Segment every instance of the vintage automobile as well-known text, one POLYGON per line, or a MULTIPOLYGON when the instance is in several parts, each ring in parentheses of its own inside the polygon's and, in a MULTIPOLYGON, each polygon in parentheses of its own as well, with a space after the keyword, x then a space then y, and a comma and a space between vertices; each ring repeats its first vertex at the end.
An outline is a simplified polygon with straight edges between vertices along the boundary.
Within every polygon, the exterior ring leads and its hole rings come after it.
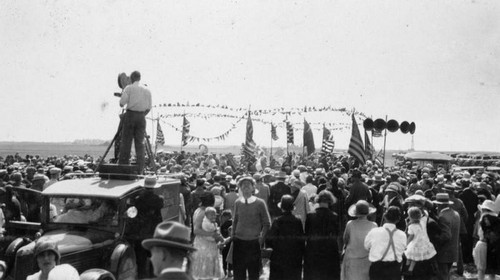
MULTIPOLYGON (((26 227, 31 229, 38 225, 40 231, 34 239, 51 240, 57 242, 61 257, 61 263, 67 263, 73 266, 81 273, 93 269, 91 274, 94 279, 104 279, 105 274, 110 272, 116 279, 137 279, 137 269, 135 253, 131 245, 134 233, 127 230, 133 223, 138 211, 134 204, 134 198, 144 190, 145 178, 138 178, 116 179, 111 176, 100 176, 102 177, 82 178, 59 181, 41 192, 41 223, 25 222, 15 222, 21 228, 26 227)), ((26 237, 20 237, 13 241, 6 250, 5 258, 7 263, 7 279, 26 279, 27 276, 36 272, 36 266, 33 254, 35 241, 26 237)), ((164 207, 162 213, 163 220, 177 220, 179 213, 179 180, 163 176, 158 176, 153 186, 154 192, 163 197, 164 201, 164 207)))

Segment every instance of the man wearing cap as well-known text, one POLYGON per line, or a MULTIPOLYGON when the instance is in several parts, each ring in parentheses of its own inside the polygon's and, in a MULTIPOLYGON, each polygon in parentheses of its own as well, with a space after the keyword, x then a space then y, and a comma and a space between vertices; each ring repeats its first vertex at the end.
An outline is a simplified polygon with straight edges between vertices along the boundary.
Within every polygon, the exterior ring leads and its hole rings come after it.
POLYGON ((138 171, 141 175, 144 168, 145 154, 144 141, 146 125, 145 116, 148 114, 152 107, 151 91, 144 86, 138 83, 141 79, 141 75, 139 71, 133 71, 130 76, 132 84, 128 85, 123 91, 120 101, 120 106, 123 107, 126 105, 126 111, 122 118, 122 137, 120 147, 119 160, 119 164, 129 164, 132 141, 134 141, 138 167, 138 171))
POLYGON ((281 211, 278 206, 278 204, 281 200, 281 197, 286 194, 291 194, 291 190, 285 182, 287 176, 285 172, 281 171, 276 176, 277 182, 276 182, 270 186, 270 195, 268 203, 269 213, 273 219, 281 215, 281 211))
POLYGON ((248 271, 249 280, 255 280, 259 279, 259 273, 261 265, 261 246, 262 246, 271 223, 267 207, 264 201, 252 195, 255 190, 255 180, 251 177, 247 176, 239 179, 238 184, 241 193, 241 197, 235 202, 232 232, 231 234, 233 243, 233 267, 235 280, 245 280, 248 271))
POLYGON ((458 213, 449 206, 454 202, 450 201, 448 193, 438 193, 434 202, 437 206, 438 214, 438 222, 444 232, 449 238, 436 248, 437 253, 436 258, 437 259, 440 279, 449 279, 450 270, 453 263, 458 261, 460 227, 460 217, 458 213))
POLYGON ((188 259, 188 268, 189 264, 190 255, 195 249, 190 242, 190 232, 189 228, 177 222, 170 221, 160 223, 156 228, 153 237, 154 238, 146 239, 141 243, 143 247, 151 252, 151 260, 153 267, 154 273, 157 277, 151 279, 163 279, 190 280, 194 278, 187 272, 182 269, 185 260, 188 259))

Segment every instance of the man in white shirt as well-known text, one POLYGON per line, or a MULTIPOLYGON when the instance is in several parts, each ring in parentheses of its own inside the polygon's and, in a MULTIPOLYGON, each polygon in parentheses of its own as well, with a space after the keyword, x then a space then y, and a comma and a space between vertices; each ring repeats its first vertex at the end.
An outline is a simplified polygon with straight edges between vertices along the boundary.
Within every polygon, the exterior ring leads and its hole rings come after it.
POLYGON ((120 100, 120 106, 122 107, 126 105, 126 111, 122 118, 122 137, 120 147, 119 164, 129 164, 132 140, 134 140, 139 175, 143 173, 145 157, 144 138, 145 137, 146 121, 145 116, 148 114, 152 107, 151 91, 144 86, 139 84, 141 77, 140 71, 133 71, 130 76, 132 84, 125 87, 120 100))
POLYGON ((369 251, 369 259, 371 263, 369 274, 371 280, 379 279, 390 280, 401 280, 401 268, 402 256, 406 248, 407 242, 406 234, 402 231, 396 228, 396 223, 401 219, 401 212, 398 206, 390 206, 384 214, 386 223, 383 226, 370 230, 365 239, 364 244, 365 248, 369 251))

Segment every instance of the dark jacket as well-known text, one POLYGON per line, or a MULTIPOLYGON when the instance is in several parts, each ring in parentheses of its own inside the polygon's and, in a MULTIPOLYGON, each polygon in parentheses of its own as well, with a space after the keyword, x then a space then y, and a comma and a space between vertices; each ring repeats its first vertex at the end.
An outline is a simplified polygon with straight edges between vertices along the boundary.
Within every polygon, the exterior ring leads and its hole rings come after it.
POLYGON ((315 213, 311 213, 307 215, 305 226, 306 246, 304 257, 304 280, 340 279, 340 260, 337 239, 339 234, 338 219, 337 214, 326 208, 317 208, 315 213))
POLYGON ((304 243, 305 245, 304 233, 301 220, 289 212, 287 212, 275 220, 267 234, 266 239, 267 248, 268 247, 273 249, 270 260, 270 280, 285 279, 292 279, 300 280, 302 275, 302 263, 304 251, 304 243))
POLYGON ((286 194, 291 194, 291 192, 290 187, 283 182, 279 181, 274 184, 271 185, 270 190, 270 196, 268 202, 268 207, 271 217, 276 217, 281 215, 281 209, 276 205, 281 201, 281 197, 286 194))
POLYGON ((443 231, 448 231, 450 236, 449 240, 445 241, 440 247, 436 248, 437 254, 437 261, 440 263, 452 263, 458 261, 458 252, 460 229, 460 217, 458 213, 454 210, 448 207, 442 210, 439 214, 439 223, 443 231))

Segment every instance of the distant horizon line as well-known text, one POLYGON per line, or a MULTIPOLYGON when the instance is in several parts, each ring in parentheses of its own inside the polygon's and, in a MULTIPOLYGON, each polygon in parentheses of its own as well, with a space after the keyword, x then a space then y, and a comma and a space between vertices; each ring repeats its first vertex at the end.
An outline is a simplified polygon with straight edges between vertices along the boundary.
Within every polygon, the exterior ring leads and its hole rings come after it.
MULTIPOLYGON (((102 141, 102 143, 85 143, 85 141, 79 140, 72 141, 0 141, 0 144, 39 144, 58 145, 62 144, 69 145, 76 145, 99 146, 107 145, 112 141, 102 141)), ((454 153, 465 153, 488 154, 500 154, 500 152, 486 151, 472 151, 468 150, 450 151, 446 151, 421 149, 416 149, 412 151, 408 149, 386 149, 386 151, 423 152, 437 152, 453 154, 454 153)), ((232 147, 241 147, 241 145, 231 145, 210 145, 209 147, 217 148, 232 147)), ((180 149, 180 145, 170 144, 159 146, 159 147, 166 148, 173 148, 180 149)), ((189 145, 182 147, 185 149, 193 149, 202 144, 193 145, 189 145)), ((346 152, 348 149, 333 149, 336 151, 346 152)), ((273 148, 279 148, 286 149, 286 147, 280 146, 273 146, 273 148)), ((101 140, 95 139, 89 139, 89 142, 99 141, 101 140)), ((293 145, 291 148, 301 148, 302 146, 293 145)), ((270 148, 269 146, 261 146, 259 147, 270 148)), ((320 148, 315 149, 320 151, 320 148)))

